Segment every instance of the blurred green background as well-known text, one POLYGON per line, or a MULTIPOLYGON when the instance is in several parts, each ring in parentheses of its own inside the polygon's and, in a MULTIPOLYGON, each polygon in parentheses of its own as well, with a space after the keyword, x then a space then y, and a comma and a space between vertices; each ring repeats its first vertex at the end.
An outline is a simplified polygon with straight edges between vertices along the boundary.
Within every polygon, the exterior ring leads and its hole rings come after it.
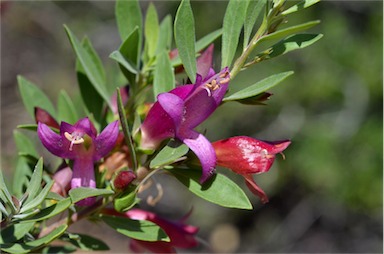
MULTIPOLYGON (((263 205, 247 190, 240 177, 224 169, 218 169, 237 181, 247 191, 255 208, 253 211, 238 211, 219 207, 196 198, 185 191, 180 184, 165 179, 165 198, 155 209, 164 216, 179 218, 193 206, 195 210, 188 222, 200 226, 199 238, 211 245, 210 249, 203 245, 192 251, 213 252, 252 252, 383 253, 383 129, 383 95, 382 91, 383 63, 383 38, 382 1, 324 1, 295 15, 290 16, 288 24, 292 25, 311 20, 320 19, 322 23, 310 31, 325 34, 321 40, 308 48, 261 63, 242 73, 231 84, 232 92, 275 73, 294 70, 295 74, 270 91, 274 94, 265 106, 246 106, 234 103, 225 104, 200 127, 211 141, 235 135, 245 135, 266 140, 292 139, 292 144, 285 153, 286 161, 279 157, 270 172, 254 177, 270 198, 270 203, 263 205)), ((16 75, 20 74, 39 85, 55 103, 59 89, 65 89, 73 98, 78 96, 75 72, 75 59, 62 25, 67 24, 78 37, 88 36, 104 62, 112 88, 115 84, 115 63, 107 56, 119 46, 120 41, 114 19, 114 1, 50 2, 1 2, 1 165, 10 181, 17 152, 12 137, 12 130, 19 124, 32 122, 23 107, 17 87, 16 75)), ((196 25, 197 39, 221 26, 226 5, 225 1, 192 1, 196 25)), ((100 225, 85 223, 87 232, 92 231, 109 244, 113 252, 127 251, 128 242, 121 244, 125 239, 100 225)), ((178 1, 153 1, 162 19, 168 12, 174 17, 178 5, 178 1)), ((220 40, 215 43, 217 70, 220 62, 220 40)), ((84 224, 71 229, 76 232, 84 229, 84 224)), ((142 9, 146 10, 149 2, 141 1, 142 9)))

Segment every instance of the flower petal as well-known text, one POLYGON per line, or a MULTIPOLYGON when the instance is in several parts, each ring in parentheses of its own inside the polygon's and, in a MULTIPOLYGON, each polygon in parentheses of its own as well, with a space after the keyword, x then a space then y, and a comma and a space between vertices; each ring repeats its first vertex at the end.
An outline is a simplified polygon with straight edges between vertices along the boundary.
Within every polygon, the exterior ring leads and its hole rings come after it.
MULTIPOLYGON (((96 186, 94 168, 93 161, 92 157, 88 156, 84 156, 78 158, 74 160, 73 167, 73 174, 71 182, 71 189, 81 187, 88 187, 95 188, 96 186)), ((82 206, 89 206, 95 203, 96 199, 95 197, 90 197, 92 198, 87 198, 80 201, 76 203, 77 205, 82 206)))
POLYGON ((73 152, 69 151, 68 146, 69 148, 69 141, 53 131, 46 125, 42 123, 39 122, 37 132, 40 139, 45 148, 53 154, 59 157, 64 158, 72 158, 75 156, 73 152))
POLYGON ((52 117, 50 113, 43 109, 39 107, 35 107, 35 117, 36 123, 40 122, 45 124, 49 126, 54 128, 59 129, 60 127, 56 120, 52 117))
POLYGON ((157 98, 159 103, 164 110, 174 122, 175 129, 177 129, 181 122, 183 117, 184 109, 184 101, 178 96, 171 93, 161 93, 163 94, 159 94, 157 98))
POLYGON ((182 99, 185 100, 188 96, 195 88, 196 87, 192 84, 188 84, 186 85, 182 85, 177 87, 173 89, 168 93, 170 93, 174 94, 178 96, 182 99))
POLYGON ((202 176, 200 179, 200 183, 204 182, 212 176, 215 171, 216 161, 216 155, 214 150, 210 142, 201 134, 193 130, 190 130, 183 133, 177 137, 185 143, 196 155, 199 159, 202 166, 202 176))
POLYGON ((90 118, 86 117, 81 119, 74 124, 74 128, 78 131, 81 131, 85 133, 91 137, 93 139, 96 137, 97 133, 97 132, 93 124, 89 119, 90 118))
POLYGON ((101 134, 96 137, 94 141, 95 148, 95 152, 93 156, 94 161, 97 161, 108 154, 113 148, 115 146, 119 133, 119 128, 118 121, 114 121, 106 126, 104 130, 101 133, 101 134))
POLYGON ((203 79, 205 79, 210 71, 212 65, 212 61, 214 46, 214 44, 211 44, 199 57, 197 60, 197 73, 201 75, 203 79))
POLYGON ((246 184, 249 189, 252 193, 256 195, 260 198, 262 203, 264 204, 268 202, 269 202, 269 200, 267 196, 263 190, 257 185, 252 176, 252 175, 247 174, 249 175, 243 175, 246 184))

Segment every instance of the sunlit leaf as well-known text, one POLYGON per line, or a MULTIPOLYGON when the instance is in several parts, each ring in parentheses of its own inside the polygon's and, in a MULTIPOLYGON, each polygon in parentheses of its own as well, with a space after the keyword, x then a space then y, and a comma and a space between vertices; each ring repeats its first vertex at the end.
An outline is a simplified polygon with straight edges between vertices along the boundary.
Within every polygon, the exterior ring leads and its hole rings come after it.
POLYGON ((167 15, 162 21, 159 28, 159 37, 157 45, 156 56, 164 50, 170 50, 172 43, 173 34, 172 27, 172 19, 171 15, 167 15))
POLYGON ((60 213, 68 208, 71 204, 71 200, 70 198, 66 198, 54 204, 43 209, 36 214, 23 220, 23 223, 27 221, 40 221, 48 219, 60 213))
POLYGON ((255 96, 261 93, 266 91, 271 88, 275 86, 284 80, 288 77, 293 74, 293 71, 289 71, 283 73, 275 74, 260 81, 252 85, 248 86, 248 87, 233 94, 223 99, 223 101, 233 101, 240 100, 255 96))
POLYGON ((50 181, 52 182, 47 183, 41 191, 42 192, 39 192, 37 196, 29 202, 24 205, 24 203, 22 206, 20 212, 23 213, 37 207, 43 202, 54 183, 54 181, 50 181))
POLYGON ((22 100, 27 111, 34 120, 35 118, 35 107, 37 106, 47 111, 54 117, 56 115, 54 107, 52 103, 42 90, 39 88, 34 84, 23 77, 22 76, 18 76, 17 78, 19 86, 19 90, 21 95, 22 100))
POLYGON ((72 203, 77 203, 77 202, 86 198, 104 195, 112 195, 115 193, 111 190, 106 189, 102 189, 83 187, 79 187, 77 188, 71 189, 68 194, 71 197, 72 203))
POLYGON ((260 14, 267 1, 268 0, 249 0, 249 3, 247 7, 244 24, 244 32, 243 49, 245 49, 248 44, 250 37, 256 21, 260 14))
POLYGON ((287 15, 301 10, 309 7, 321 1, 319 0, 305 0, 293 6, 282 12, 282 15, 287 15))
POLYGON ((188 146, 184 145, 184 144, 174 140, 171 140, 152 160, 150 163, 150 167, 152 168, 156 168, 173 163, 173 162, 186 154, 189 150, 188 146))
POLYGON ((25 234, 29 232, 32 228, 34 224, 34 222, 25 222, 21 223, 16 223, 9 226, 1 229, 0 234, 0 244, 9 243, 15 242, 25 236, 25 234))
POLYGON ((90 250, 99 251, 103 251, 108 250, 110 249, 107 244, 106 244, 102 241, 101 240, 88 235, 75 233, 64 233, 60 238, 60 240, 66 241, 83 250, 85 250, 92 251, 90 250))
POLYGON ((40 158, 34 169, 32 176, 27 188, 26 192, 28 196, 24 203, 25 204, 27 204, 36 197, 39 192, 40 192, 42 179, 43 165, 43 158, 40 158))
POLYGON ((116 18, 118 28, 122 41, 125 41, 127 37, 131 34, 135 27, 138 27, 140 36, 141 38, 142 24, 142 15, 140 6, 138 0, 116 0, 115 12, 116 18))
POLYGON ((149 58, 152 58, 155 54, 156 49, 158 44, 159 32, 159 26, 158 15, 155 6, 151 3, 150 3, 147 10, 146 14, 145 25, 144 30, 146 47, 149 58))
POLYGON ((235 55, 239 40, 240 33, 245 19, 246 9, 247 5, 247 1, 239 0, 230 0, 227 7, 224 18, 223 23, 222 48, 222 55, 221 68, 228 66, 230 66, 235 55))
POLYGON ((182 169, 176 168, 169 170, 175 177, 193 193, 202 198, 210 202, 217 204, 221 206, 230 208, 247 209, 252 209, 252 206, 248 198, 241 188, 235 183, 224 175, 217 173, 214 175, 202 185, 198 182, 201 176, 201 170, 186 169, 182 169))
POLYGON ((193 14, 189 0, 182 0, 177 11, 175 19, 174 28, 174 32, 175 40, 179 55, 185 70, 190 80, 194 83, 196 78, 196 70, 197 72, 195 53, 195 29, 194 18, 193 14))
POLYGON ((35 146, 31 139, 29 137, 22 133, 18 131, 14 130, 13 133, 14 138, 18 151, 25 154, 28 154, 36 158, 40 157, 39 156, 35 148, 35 146))

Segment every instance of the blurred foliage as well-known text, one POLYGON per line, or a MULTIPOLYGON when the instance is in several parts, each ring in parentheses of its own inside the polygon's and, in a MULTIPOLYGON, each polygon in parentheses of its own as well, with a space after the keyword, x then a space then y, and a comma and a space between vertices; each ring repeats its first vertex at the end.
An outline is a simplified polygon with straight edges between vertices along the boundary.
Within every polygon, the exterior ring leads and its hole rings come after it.
MULTIPOLYGON (((289 19, 289 25, 317 18, 323 22, 314 31, 323 33, 325 37, 311 47, 257 64, 248 71, 239 74, 237 83, 231 83, 231 89, 236 92, 244 85, 256 82, 274 73, 292 70, 296 73, 278 87, 271 90, 273 94, 267 106, 253 107, 232 103, 224 104, 200 129, 208 129, 207 136, 212 141, 228 136, 247 135, 266 140, 292 139, 293 143, 285 153, 286 160, 279 159, 269 173, 255 178, 271 198, 270 204, 251 212, 225 210, 220 217, 218 207, 196 205, 194 216, 202 227, 224 222, 235 223, 242 231, 243 251, 255 251, 254 244, 262 251, 309 251, 309 249, 294 248, 295 240, 304 244, 302 233, 291 233, 291 228, 301 223, 308 234, 322 226, 331 236, 320 238, 328 244, 311 245, 311 239, 306 242, 318 252, 349 252, 353 251, 370 252, 382 252, 383 162, 383 93, 382 88, 383 52, 382 1, 323 1, 316 6, 308 9, 289 19), (325 216, 325 220, 312 227, 310 221, 316 221, 317 216, 325 216), (295 210, 303 217, 295 217, 290 225, 288 218, 295 210), (352 239, 362 246, 351 244, 352 239), (314 213, 314 218, 305 220, 314 213), (285 234, 277 232, 284 229, 285 234)), ((14 127, 7 125, 7 118, 13 118, 7 111, 15 113, 13 101, 22 102, 15 92, 16 74, 27 74, 55 99, 57 86, 68 90, 70 95, 76 97, 73 56, 61 23, 67 23, 79 35, 87 34, 91 38, 107 69, 116 67, 107 55, 118 47, 118 37, 113 14, 113 3, 93 1, 76 3, 55 1, 42 3, 10 2, 2 18, 2 56, 4 76, 2 82, 2 146, 14 127), (25 55, 18 54, 21 48, 27 49, 25 55)), ((195 17, 197 38, 220 27, 226 3, 218 1, 191 1, 195 17)), ((165 10, 175 14, 178 1, 155 2, 161 20, 165 10)), ((7 151, 2 151, 3 159, 13 155, 7 144, 7 151)), ((221 44, 217 42, 215 55, 219 56, 221 44)), ((119 82, 118 77, 108 77, 110 82, 119 82)), ((149 2, 143 0, 142 4, 144 11, 149 2)), ((216 59, 217 70, 221 59, 216 59)), ((208 232, 200 232, 206 236, 208 232)))

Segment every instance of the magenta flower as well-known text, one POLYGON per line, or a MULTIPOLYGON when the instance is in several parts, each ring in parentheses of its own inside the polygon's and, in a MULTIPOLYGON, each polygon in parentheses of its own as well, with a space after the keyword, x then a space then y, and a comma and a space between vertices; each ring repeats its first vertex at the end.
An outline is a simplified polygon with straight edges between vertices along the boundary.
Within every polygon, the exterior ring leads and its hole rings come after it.
MULTIPOLYGON (((71 188, 84 187, 96 187, 94 171, 94 163, 109 153, 115 145, 119 132, 118 121, 111 122, 97 137, 97 132, 95 128, 88 118, 86 117, 71 125, 65 122, 61 122, 60 129, 60 135, 51 130, 47 125, 40 122, 38 124, 38 135, 45 148, 53 154, 59 157, 73 160, 73 175, 71 181, 71 188)), ((79 202, 78 205, 88 206, 94 203, 94 198, 89 198, 79 202)))
POLYGON ((157 98, 157 102, 153 105, 148 114, 141 127, 142 135, 141 147, 144 149, 156 149, 164 139, 173 138, 178 139, 187 145, 198 157, 202 165, 203 173, 200 181, 204 182, 213 174, 216 164, 216 156, 213 148, 210 142, 200 133, 193 129, 210 116, 220 104, 227 90, 230 78, 228 68, 226 67, 216 75, 211 67, 204 77, 197 74, 196 83, 180 86, 166 93, 159 94, 157 98))
POLYGON ((178 221, 171 221, 163 218, 151 212, 139 209, 132 209, 124 213, 119 213, 112 209, 103 209, 102 214, 126 217, 135 220, 145 220, 150 221, 156 224, 161 227, 170 238, 170 242, 158 241, 151 242, 147 241, 132 239, 130 243, 130 247, 133 252, 137 253, 141 253, 147 250, 154 253, 176 253, 175 248, 179 248, 186 249, 195 247, 199 244, 195 236, 199 229, 195 226, 184 224, 185 220, 190 216, 188 214, 178 221))
POLYGON ((268 202, 268 198, 264 191, 257 185, 252 176, 254 174, 263 173, 269 171, 275 159, 275 155, 282 152, 290 145, 291 141, 287 140, 282 141, 268 142, 257 140, 250 137, 243 136, 239 136, 217 141, 212 144, 215 150, 217 157, 217 164, 230 169, 236 173, 241 175, 244 177, 247 187, 256 195, 260 197, 262 203, 268 202))

